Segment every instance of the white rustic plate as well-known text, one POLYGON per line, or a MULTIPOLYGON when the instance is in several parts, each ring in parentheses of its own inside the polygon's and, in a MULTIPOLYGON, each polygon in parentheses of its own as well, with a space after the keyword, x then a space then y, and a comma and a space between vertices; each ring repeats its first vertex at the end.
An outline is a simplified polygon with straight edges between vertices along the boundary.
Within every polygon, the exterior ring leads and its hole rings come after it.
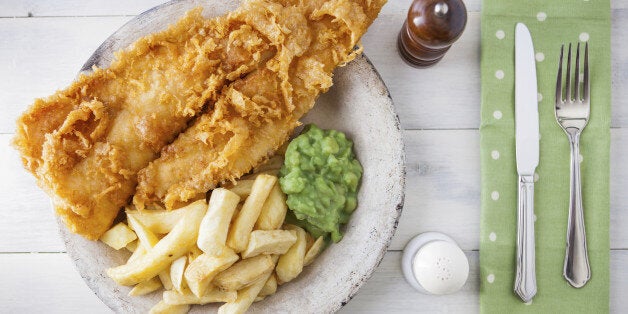
MULTIPOLYGON (((295 280, 280 287, 276 294, 252 306, 250 312, 281 313, 313 313, 334 312, 347 303, 373 272, 383 257, 396 228, 403 204, 405 177, 403 143, 398 121, 388 90, 375 69, 364 55, 335 72, 334 85, 329 92, 319 98, 315 107, 303 121, 314 122, 324 128, 334 128, 345 132, 354 141, 356 153, 364 168, 364 173, 358 198, 358 206, 345 229, 345 236, 340 243, 332 245, 295 280)), ((105 269, 124 263, 130 254, 116 251, 101 243, 87 240, 71 233, 59 222, 61 233, 69 253, 79 272, 89 286, 104 303, 116 312, 133 313, 145 313, 161 299, 161 293, 155 293, 142 297, 128 297, 129 287, 118 287, 105 273, 105 269)), ((94 64, 105 68, 110 62, 114 51, 124 48, 141 36, 163 29, 193 7, 201 5, 205 8, 204 15, 209 16, 221 15, 237 6, 234 1, 224 0, 203 1, 179 0, 160 5, 134 18, 111 36, 100 46, 83 67, 87 72, 94 64)), ((216 308, 216 306, 192 307, 192 313, 216 308)))

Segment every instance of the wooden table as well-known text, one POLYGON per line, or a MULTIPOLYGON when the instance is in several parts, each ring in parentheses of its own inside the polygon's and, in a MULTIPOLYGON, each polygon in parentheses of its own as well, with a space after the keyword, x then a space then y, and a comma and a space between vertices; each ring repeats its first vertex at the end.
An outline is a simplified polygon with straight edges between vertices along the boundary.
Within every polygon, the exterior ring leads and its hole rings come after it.
MULTIPOLYGON (((480 163, 479 158, 480 62, 480 0, 466 0, 469 16, 466 31, 440 64, 430 69, 418 70, 406 66, 397 55, 396 38, 411 0, 391 0, 364 37, 365 52, 374 63, 390 90, 403 127, 407 154, 407 178, 406 201, 399 227, 386 256, 373 276, 345 308, 343 312, 477 312, 479 308, 479 271, 480 163), (401 249, 412 236, 425 231, 440 231, 450 235, 462 246, 470 261, 472 274, 461 292, 448 296, 428 296, 417 293, 404 281, 400 268, 401 249)), ((65 251, 46 195, 36 186, 35 181, 20 165, 17 153, 10 146, 16 119, 36 97, 46 96, 70 83, 83 63, 106 37, 135 15, 158 4, 164 0, 93 0, 35 1, 1 0, 0 5, 0 162, 0 198, 3 204, 0 214, 0 312, 91 313, 111 312, 83 282, 65 251)), ((628 3, 616 1, 612 3, 613 104, 611 168, 611 312, 628 312, 628 209, 628 165, 625 161, 628 156, 628 40, 628 3)))

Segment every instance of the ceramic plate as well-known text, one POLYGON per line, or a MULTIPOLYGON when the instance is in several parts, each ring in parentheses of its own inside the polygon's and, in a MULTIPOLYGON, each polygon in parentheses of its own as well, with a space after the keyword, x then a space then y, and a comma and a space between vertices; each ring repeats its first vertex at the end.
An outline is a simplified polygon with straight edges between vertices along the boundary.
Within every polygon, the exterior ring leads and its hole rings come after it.
MULTIPOLYGON (((315 123, 321 127, 342 130, 353 140, 356 153, 364 168, 364 172, 358 197, 358 206, 345 228, 345 236, 342 241, 329 247, 295 280, 279 287, 276 294, 252 305, 249 312, 279 313, 283 312, 318 313, 335 311, 348 302, 371 275, 383 257, 396 228, 403 204, 405 177, 403 144, 398 120, 387 88, 366 56, 360 56, 345 66, 336 70, 334 76, 334 86, 317 100, 316 107, 302 120, 315 123)), ((104 272, 107 268, 123 264, 129 256, 128 252, 116 251, 100 242, 90 241, 71 233, 59 222, 61 233, 69 254, 86 283, 106 305, 116 312, 133 313, 145 313, 161 299, 161 293, 157 292, 141 297, 128 297, 129 288, 116 285, 104 272)), ((87 72, 94 64, 105 68, 111 61, 114 51, 124 48, 141 36, 164 29, 183 15, 187 10, 200 5, 204 7, 204 15, 208 17, 224 14, 238 5, 231 0, 204 1, 183 0, 169 2, 154 8, 136 17, 121 28, 105 41, 90 58, 83 68, 87 72)), ((193 306, 192 313, 216 309, 216 305, 193 306)))

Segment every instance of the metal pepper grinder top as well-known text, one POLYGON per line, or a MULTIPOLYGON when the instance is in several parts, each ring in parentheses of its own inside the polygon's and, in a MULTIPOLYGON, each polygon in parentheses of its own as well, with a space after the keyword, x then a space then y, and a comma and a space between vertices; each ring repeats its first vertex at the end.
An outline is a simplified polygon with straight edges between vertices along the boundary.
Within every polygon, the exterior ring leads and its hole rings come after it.
POLYGON ((403 59, 410 65, 418 68, 431 66, 441 60, 444 55, 455 41, 460 37, 465 28, 467 19, 467 12, 464 3, 460 0, 415 0, 411 5, 408 12, 407 19, 402 26, 398 39, 398 50, 403 59))

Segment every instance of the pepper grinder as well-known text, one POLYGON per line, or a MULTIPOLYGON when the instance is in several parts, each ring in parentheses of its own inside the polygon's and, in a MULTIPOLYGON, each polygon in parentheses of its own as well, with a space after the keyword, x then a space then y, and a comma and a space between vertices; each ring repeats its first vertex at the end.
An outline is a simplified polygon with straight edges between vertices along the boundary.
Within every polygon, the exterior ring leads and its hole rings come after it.
POLYGON ((455 41, 460 37, 466 25, 467 17, 466 7, 461 0, 415 0, 411 5, 408 12, 407 19, 402 26, 398 39, 398 50, 403 59, 410 65, 418 68, 429 67, 441 60, 444 55, 455 41))

